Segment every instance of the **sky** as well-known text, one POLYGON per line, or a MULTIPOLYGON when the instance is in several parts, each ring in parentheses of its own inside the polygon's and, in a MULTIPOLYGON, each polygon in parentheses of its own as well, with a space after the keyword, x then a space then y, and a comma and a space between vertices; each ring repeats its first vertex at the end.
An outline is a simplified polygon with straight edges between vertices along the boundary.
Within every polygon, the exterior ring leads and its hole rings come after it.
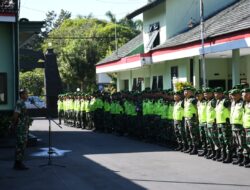
MULTIPOLYGON (((21 0, 20 14, 20 18, 26 18, 32 21, 43 21, 46 17, 46 13, 53 10, 59 14, 61 9, 67 10, 72 13, 72 18, 76 17, 77 15, 81 15, 86 16, 92 13, 94 17, 101 19, 108 19, 105 15, 106 11, 111 11, 116 17, 118 19, 125 17, 129 13, 141 7, 146 4, 148 0, 21 0)), ((141 19, 140 15, 138 18, 141 19)))

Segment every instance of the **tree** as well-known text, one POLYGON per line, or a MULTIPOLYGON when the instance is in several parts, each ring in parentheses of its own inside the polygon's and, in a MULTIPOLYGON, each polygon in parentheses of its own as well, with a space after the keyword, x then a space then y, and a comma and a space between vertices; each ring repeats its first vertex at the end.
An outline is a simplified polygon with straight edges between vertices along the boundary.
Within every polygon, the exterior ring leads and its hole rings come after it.
POLYGON ((44 81, 44 73, 43 69, 36 69, 32 71, 22 72, 20 72, 20 78, 19 83, 20 81, 20 87, 23 88, 28 89, 29 93, 36 96, 40 96, 43 95, 44 81))
POLYGON ((63 21, 68 19, 71 17, 71 13, 67 11, 62 9, 57 17, 57 13, 56 15, 55 11, 48 11, 46 14, 46 18, 44 21, 44 23, 43 28, 42 28, 40 33, 35 35, 31 41, 24 46, 24 48, 28 49, 41 50, 42 50, 42 45, 44 41, 44 40, 48 38, 48 34, 54 29, 59 27, 63 22, 63 21))
POLYGON ((130 40, 140 32, 133 29, 126 25, 116 24, 112 22, 108 22, 104 20, 100 20, 89 16, 85 17, 80 15, 77 19, 67 19, 62 22, 59 27, 53 29, 49 34, 43 45, 44 50, 47 49, 48 42, 52 42, 54 51, 57 55, 60 75, 62 80, 65 85, 63 86, 71 86, 70 90, 75 90, 77 86, 84 90, 88 89, 91 90, 96 83, 95 64, 116 49, 116 45, 115 30, 117 34, 117 42, 119 47, 130 40))

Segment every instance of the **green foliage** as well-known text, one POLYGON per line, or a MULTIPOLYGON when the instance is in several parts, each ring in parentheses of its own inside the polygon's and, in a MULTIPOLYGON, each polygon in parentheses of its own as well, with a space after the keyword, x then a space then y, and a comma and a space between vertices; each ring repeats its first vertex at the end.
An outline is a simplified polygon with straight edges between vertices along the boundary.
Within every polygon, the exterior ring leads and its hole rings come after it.
POLYGON ((33 95, 39 96, 43 95, 44 81, 44 73, 43 69, 34 69, 36 70, 25 72, 20 72, 20 87, 23 88, 28 89, 29 93, 33 95))
POLYGON ((193 85, 189 82, 177 82, 175 83, 176 91, 178 91, 182 90, 186 87, 193 87, 193 85))

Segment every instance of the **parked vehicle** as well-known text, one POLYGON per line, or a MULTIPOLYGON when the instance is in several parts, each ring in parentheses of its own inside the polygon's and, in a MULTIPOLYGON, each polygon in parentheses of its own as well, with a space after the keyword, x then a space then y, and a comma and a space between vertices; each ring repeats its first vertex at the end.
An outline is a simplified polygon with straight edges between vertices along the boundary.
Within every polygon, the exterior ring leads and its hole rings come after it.
POLYGON ((46 103, 37 96, 29 96, 27 101, 25 102, 27 109, 33 109, 46 108, 46 103))

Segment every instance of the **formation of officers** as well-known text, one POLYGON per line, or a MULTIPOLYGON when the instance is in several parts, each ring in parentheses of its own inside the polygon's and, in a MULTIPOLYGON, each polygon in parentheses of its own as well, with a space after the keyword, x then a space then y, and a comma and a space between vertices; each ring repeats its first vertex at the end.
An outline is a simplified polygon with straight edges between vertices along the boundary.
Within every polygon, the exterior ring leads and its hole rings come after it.
POLYGON ((175 150, 194 155, 202 156, 206 158, 225 163, 231 163, 248 168, 250 167, 250 88, 241 89, 239 84, 236 87, 228 92, 224 92, 222 88, 218 87, 214 89, 208 88, 201 90, 196 90, 192 87, 185 87, 183 91, 172 92, 171 90, 157 91, 159 90, 151 91, 148 89, 142 92, 120 92, 112 94, 96 92, 92 94, 70 93, 59 95, 58 105, 59 121, 64 120, 64 124, 75 127, 103 132, 119 134, 171 146, 175 146, 175 150))

